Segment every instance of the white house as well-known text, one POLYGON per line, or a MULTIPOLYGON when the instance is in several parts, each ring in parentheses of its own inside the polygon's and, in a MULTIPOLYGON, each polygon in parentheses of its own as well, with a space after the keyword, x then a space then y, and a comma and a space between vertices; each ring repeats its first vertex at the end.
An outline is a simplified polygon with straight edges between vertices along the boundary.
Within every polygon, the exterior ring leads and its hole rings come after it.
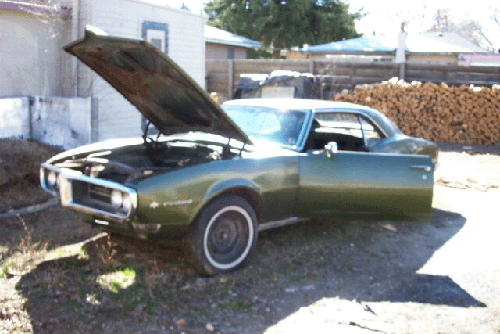
POLYGON ((27 96, 32 95, 78 97, 92 97, 91 128, 92 142, 114 138, 136 136, 141 135, 143 122, 141 114, 113 88, 82 63, 62 50, 62 46, 74 40, 81 38, 87 25, 95 26, 108 34, 122 37, 148 40, 162 50, 189 74, 201 87, 205 87, 205 49, 204 32, 205 20, 203 16, 167 6, 136 0, 52 0, 39 5, 14 0, 0 1, 0 58, 5 60, 0 70, 0 96, 27 96))
MULTIPOLYGON (((74 17, 78 14, 78 31, 81 35, 86 25, 95 26, 109 34, 129 38, 146 39, 162 50, 189 74, 201 87, 205 87, 205 65, 204 58, 205 52, 204 33, 205 19, 201 16, 181 10, 137 0, 73 0, 73 7, 74 17)), ((110 86, 85 66, 79 64, 77 70, 78 76, 77 95, 92 95, 97 101, 97 114, 94 123, 98 126, 94 131, 93 140, 99 140, 140 135, 143 122, 141 114, 110 86)))
POLYGON ((0 0, 0 58, 2 62, 0 69, 0 96, 41 95, 63 95, 63 85, 60 79, 63 74, 63 69, 61 61, 64 52, 62 48, 63 44, 69 42, 64 37, 66 31, 71 30, 71 9, 63 6, 50 6, 27 2, 0 0))

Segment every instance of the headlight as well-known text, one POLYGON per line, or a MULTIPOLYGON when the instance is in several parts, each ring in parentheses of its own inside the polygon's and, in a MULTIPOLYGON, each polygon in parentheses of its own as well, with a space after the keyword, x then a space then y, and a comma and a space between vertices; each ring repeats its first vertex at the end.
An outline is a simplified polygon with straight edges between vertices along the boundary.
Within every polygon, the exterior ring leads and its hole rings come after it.
POLYGON ((111 196, 111 203, 114 207, 119 208, 122 206, 123 202, 123 196, 121 191, 117 190, 113 190, 111 196))
POLYGON ((50 171, 47 176, 47 180, 48 186, 52 188, 56 186, 57 184, 57 176, 56 172, 52 171, 50 171))
POLYGON ((129 212, 131 212, 130 211, 132 207, 132 203, 129 195, 125 193, 124 193, 122 198, 122 204, 124 211, 129 212))

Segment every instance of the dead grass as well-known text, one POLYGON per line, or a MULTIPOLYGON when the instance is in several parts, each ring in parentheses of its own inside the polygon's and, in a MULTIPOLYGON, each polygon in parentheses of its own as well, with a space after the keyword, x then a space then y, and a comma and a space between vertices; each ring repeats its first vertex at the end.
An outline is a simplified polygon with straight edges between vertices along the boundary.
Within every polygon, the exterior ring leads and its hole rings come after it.
POLYGON ((111 240, 111 236, 108 234, 105 238, 104 242, 96 244, 97 255, 99 260, 100 260, 98 265, 100 270, 112 270, 121 266, 121 262, 116 259, 115 256, 117 251, 113 248, 113 244, 111 240))
POLYGON ((34 268, 39 261, 43 261, 46 255, 48 247, 50 242, 48 240, 42 241, 34 242, 32 237, 34 229, 28 227, 24 219, 19 214, 17 218, 25 233, 17 241, 13 241, 8 253, 4 255, 5 260, 0 263, 0 277, 9 277, 21 275, 34 268))
POLYGON ((24 141, 5 139, 0 139, 0 213, 30 205, 38 204, 49 199, 51 197, 41 189, 39 185, 39 172, 40 164, 61 151, 61 150, 52 146, 33 141, 24 141))

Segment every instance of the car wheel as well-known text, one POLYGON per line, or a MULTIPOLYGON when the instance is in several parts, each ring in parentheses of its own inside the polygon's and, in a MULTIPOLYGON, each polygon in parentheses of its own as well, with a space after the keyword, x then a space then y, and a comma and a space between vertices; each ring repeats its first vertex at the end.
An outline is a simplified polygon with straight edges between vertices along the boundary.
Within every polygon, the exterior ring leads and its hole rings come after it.
POLYGON ((215 200, 206 206, 191 227, 185 241, 186 254, 200 273, 209 276, 233 270, 246 264, 256 245, 257 239, 257 221, 255 213, 251 205, 241 197, 235 196, 224 196, 215 200))

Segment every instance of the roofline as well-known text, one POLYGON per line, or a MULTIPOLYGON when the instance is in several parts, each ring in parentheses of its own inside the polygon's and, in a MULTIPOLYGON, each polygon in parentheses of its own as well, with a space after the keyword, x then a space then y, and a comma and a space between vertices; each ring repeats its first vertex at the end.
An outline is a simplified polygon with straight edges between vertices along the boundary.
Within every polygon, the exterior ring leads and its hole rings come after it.
POLYGON ((407 51, 406 54, 408 55, 417 56, 421 55, 422 56, 457 56, 463 54, 476 54, 477 52, 470 51, 450 52, 411 52, 407 51))
POLYGON ((260 42, 258 45, 250 45, 252 44, 233 42, 224 40, 209 38, 205 38, 205 42, 208 43, 225 45, 242 47, 245 48, 251 49, 260 48, 261 46, 260 42))
POLYGON ((378 52, 374 51, 352 51, 346 52, 348 51, 313 51, 315 52, 307 51, 298 51, 300 52, 308 54, 321 54, 342 55, 390 55, 394 56, 395 52, 396 51, 382 51, 378 52))
MULTIPOLYGON (((313 51, 315 52, 307 51, 298 51, 306 54, 314 54, 337 55, 369 55, 373 56, 382 55, 390 55, 394 56, 396 52, 392 52, 362 51, 313 51)), ((434 55, 439 56, 456 56, 462 54, 493 54, 495 53, 483 52, 464 51, 450 52, 413 52, 407 50, 406 53, 407 56, 416 56, 420 55, 424 56, 430 56, 434 55)))
POLYGON ((167 4, 162 4, 146 1, 148 0, 128 0, 151 6, 165 9, 177 12, 178 13, 191 16, 202 17, 206 23, 207 19, 207 18, 201 14, 194 13, 189 11, 178 8, 173 7, 167 4))
POLYGON ((22 12, 30 14, 47 16, 50 17, 57 17, 63 19, 70 19, 72 16, 72 10, 71 8, 54 5, 50 6, 50 5, 37 4, 28 2, 21 2, 5 0, 0 0, 0 10, 22 12))

